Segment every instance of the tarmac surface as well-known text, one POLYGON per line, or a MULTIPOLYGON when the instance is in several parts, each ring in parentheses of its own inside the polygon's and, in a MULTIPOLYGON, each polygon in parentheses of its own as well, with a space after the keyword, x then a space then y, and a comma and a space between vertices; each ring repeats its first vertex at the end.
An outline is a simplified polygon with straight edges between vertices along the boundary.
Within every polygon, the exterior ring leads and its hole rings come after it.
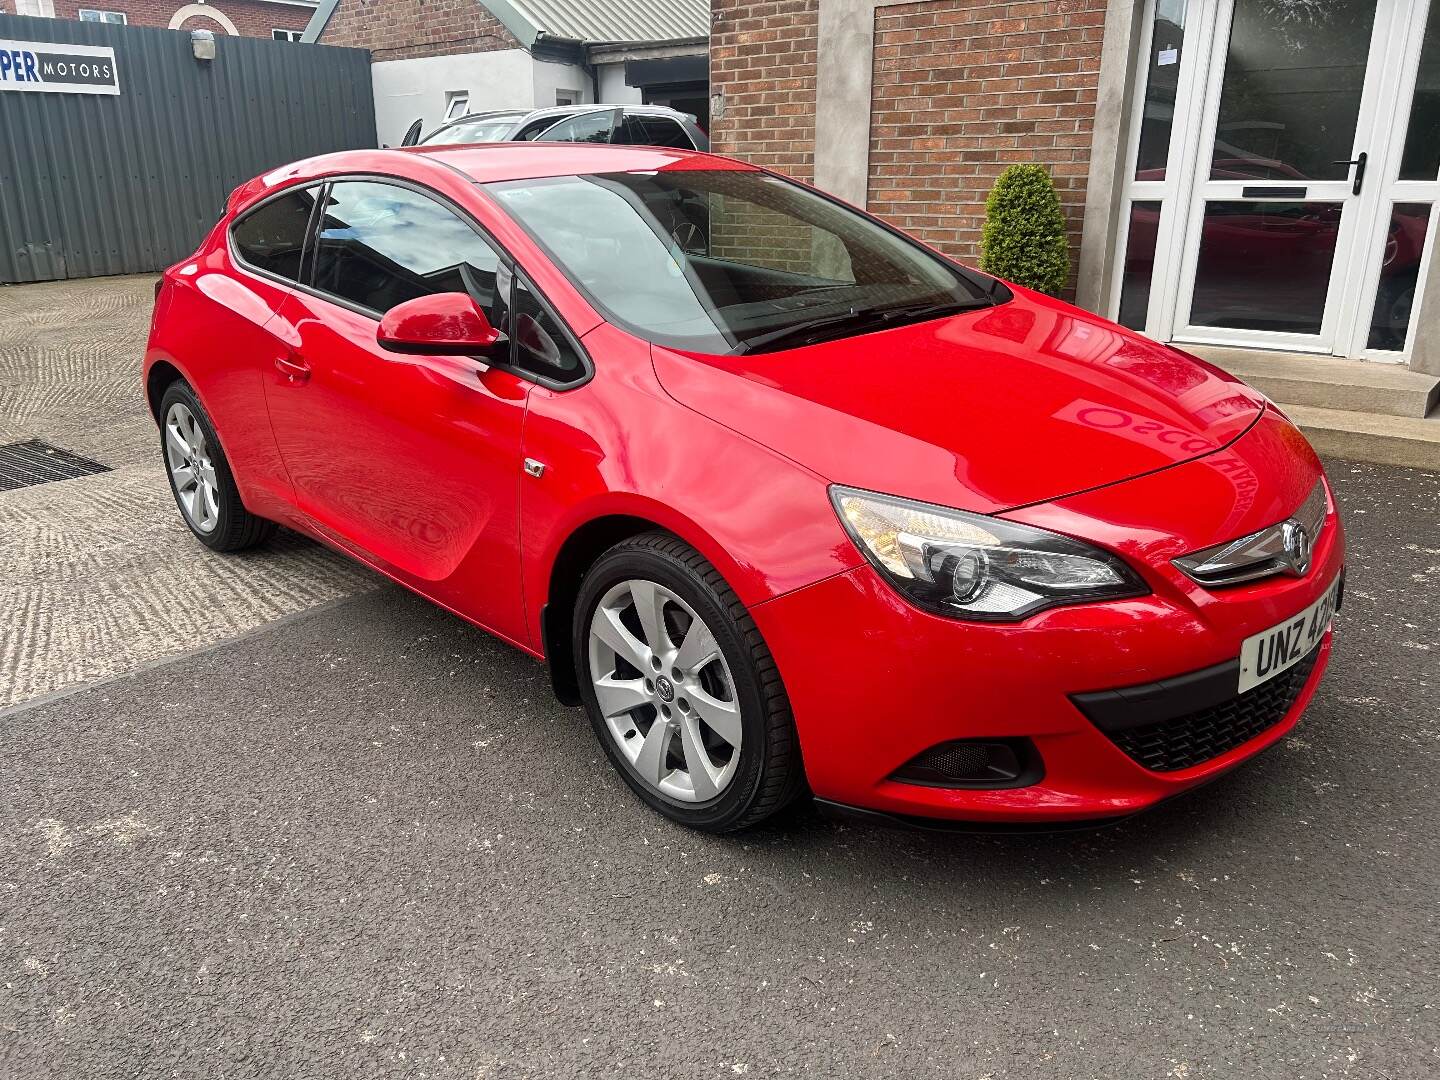
MULTIPOLYGON (((0 700, 20 703, 0 713, 0 1079, 136 1077, 813 1077, 1426 1078, 1440 1074, 1440 706, 1440 475, 1330 461, 1351 538, 1348 585, 1331 669, 1302 725, 1278 747, 1225 779, 1138 818, 1092 833, 1004 837, 931 835, 831 823, 804 806, 759 831, 721 839, 686 832, 649 813, 612 772, 581 713, 554 703, 542 667, 447 614, 292 536, 237 563, 203 553, 179 524, 139 426, 110 434, 82 401, 35 404, 43 393, 0 382, 0 423, 114 465, 116 472, 0 494, 0 700), (189 584, 189 627, 129 615, 128 590, 166 573, 189 584), (132 517, 87 549, 88 528, 64 522, 109 490, 132 517), (60 641, 36 627, 89 627, 60 641)), ((2 327, 18 290, 0 290, 0 365, 20 366, 2 327)))

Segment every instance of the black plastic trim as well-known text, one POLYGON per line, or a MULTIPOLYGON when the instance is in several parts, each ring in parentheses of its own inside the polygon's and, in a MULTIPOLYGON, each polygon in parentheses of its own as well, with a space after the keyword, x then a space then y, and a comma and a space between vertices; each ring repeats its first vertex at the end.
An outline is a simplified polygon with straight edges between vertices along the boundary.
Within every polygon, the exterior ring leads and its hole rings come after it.
POLYGON ((1043 821, 999 822, 949 819, 872 810, 814 797, 816 808, 824 816, 835 820, 915 831, 959 835, 971 834, 1030 835, 1075 833, 1107 828, 1153 812, 1234 774, 1241 765, 1248 764, 1279 746, 1283 740, 1277 740, 1248 757, 1181 790, 1140 808, 1118 815, 1063 821, 1043 821))
POLYGON ((946 740, 922 751, 891 774, 889 780, 913 786, 958 790, 1006 790, 1032 786, 1042 780, 1045 774, 1042 759, 1032 740, 1023 737, 993 738, 978 737, 946 740), (902 775, 921 758, 940 748, 954 743, 991 745, 1000 744, 1011 750, 1020 766, 1019 772, 1012 777, 996 779, 954 780, 914 778, 902 775))
POLYGON ((1102 731, 1118 731, 1164 722, 1217 706, 1238 696, 1240 662, 1238 658, 1178 676, 1152 682, 1109 690, 1069 695, 1073 703, 1102 731))
MULTIPOLYGON (((1070 699, 1095 726, 1106 733, 1162 723, 1218 706, 1239 696, 1240 661, 1238 656, 1231 660, 1180 675, 1147 683, 1101 691, 1071 694, 1070 699)), ((1346 568, 1341 566, 1336 611, 1342 608, 1345 586, 1346 568)))
POLYGON ((1141 811, 1121 815, 1073 821, 1019 822, 998 822, 937 818, 866 809, 815 797, 814 802, 820 813, 829 818, 863 824, 885 826, 915 831, 955 834, 1018 834, 1023 835, 1082 832, 1106 827, 1128 819, 1141 811))
POLYGON ((1279 187, 1245 186, 1242 190, 1242 198, 1249 200, 1262 200, 1266 199, 1281 200, 1304 200, 1307 196, 1309 190, 1305 187, 1279 187))

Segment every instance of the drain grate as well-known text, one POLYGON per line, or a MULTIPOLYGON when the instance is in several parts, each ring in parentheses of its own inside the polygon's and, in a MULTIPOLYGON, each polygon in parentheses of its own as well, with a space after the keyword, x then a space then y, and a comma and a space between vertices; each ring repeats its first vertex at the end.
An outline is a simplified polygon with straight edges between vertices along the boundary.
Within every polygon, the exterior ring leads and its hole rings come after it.
POLYGON ((38 440, 0 445, 0 492, 109 471, 108 467, 38 440))

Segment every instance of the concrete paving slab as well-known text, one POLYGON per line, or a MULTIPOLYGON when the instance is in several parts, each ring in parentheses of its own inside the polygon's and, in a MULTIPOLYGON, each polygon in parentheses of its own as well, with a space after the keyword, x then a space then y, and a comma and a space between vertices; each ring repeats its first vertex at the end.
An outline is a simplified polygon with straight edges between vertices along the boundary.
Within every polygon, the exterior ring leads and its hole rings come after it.
POLYGON ((153 276, 48 283, 0 289, 0 443, 39 438, 107 465, 111 472, 0 493, 0 707, 133 669, 138 665, 231 637, 276 618, 376 585, 380 579, 351 561, 290 533, 237 560, 216 555, 199 545, 185 528, 171 497, 159 455, 157 430, 145 411, 139 376, 153 295, 153 276))

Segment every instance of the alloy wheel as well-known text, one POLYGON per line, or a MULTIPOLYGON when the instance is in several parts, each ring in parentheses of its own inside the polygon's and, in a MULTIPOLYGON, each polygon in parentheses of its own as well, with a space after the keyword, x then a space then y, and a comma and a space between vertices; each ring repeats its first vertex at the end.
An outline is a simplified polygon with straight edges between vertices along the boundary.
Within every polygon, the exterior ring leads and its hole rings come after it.
POLYGON ((591 617, 588 644, 589 677, 606 727, 621 753, 648 787, 678 802, 701 803, 715 798, 732 782, 739 764, 742 739, 741 713, 731 672, 712 630, 678 594, 650 580, 632 579, 618 583, 605 593, 591 617))
POLYGON ((166 460, 180 506, 189 523, 199 532, 208 533, 216 528, 219 518, 219 491, 214 467, 203 430, 194 414, 183 402, 174 402, 167 411, 164 424, 166 460))

